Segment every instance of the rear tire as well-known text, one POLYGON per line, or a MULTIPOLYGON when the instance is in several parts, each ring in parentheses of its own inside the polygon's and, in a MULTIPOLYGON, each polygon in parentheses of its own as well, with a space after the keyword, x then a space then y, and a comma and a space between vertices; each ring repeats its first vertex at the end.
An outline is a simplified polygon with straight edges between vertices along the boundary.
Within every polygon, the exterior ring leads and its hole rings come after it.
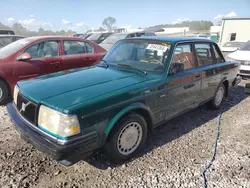
POLYGON ((212 101, 210 101, 210 104, 209 104, 212 109, 216 109, 220 108, 221 105, 224 99, 226 92, 226 88, 224 84, 222 82, 222 85, 221 83, 219 87, 218 87, 214 97, 212 101))
POLYGON ((144 118, 138 114, 129 114, 121 119, 115 126, 113 130, 111 132, 107 142, 105 146, 105 149, 113 162, 118 163, 125 161, 129 159, 135 155, 141 149, 145 142, 147 137, 147 124, 144 118))
POLYGON ((9 96, 9 91, 8 87, 4 81, 2 80, 0 80, 0 105, 5 105, 7 103, 9 96))

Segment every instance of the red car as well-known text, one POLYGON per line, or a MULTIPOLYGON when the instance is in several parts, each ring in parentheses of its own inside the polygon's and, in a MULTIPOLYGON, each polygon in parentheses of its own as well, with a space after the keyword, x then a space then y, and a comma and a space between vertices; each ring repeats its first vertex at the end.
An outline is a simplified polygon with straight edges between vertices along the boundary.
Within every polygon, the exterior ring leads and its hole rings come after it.
POLYGON ((106 50, 99 46, 99 45, 87 40, 81 38, 67 37, 61 37, 54 36, 50 37, 31 37, 22 39, 8 45, 0 49, 0 105, 6 104, 7 101, 12 95, 15 84, 20 80, 27 79, 35 77, 42 75, 65 70, 75 68, 90 66, 96 63, 101 60, 102 56, 106 53, 106 50))

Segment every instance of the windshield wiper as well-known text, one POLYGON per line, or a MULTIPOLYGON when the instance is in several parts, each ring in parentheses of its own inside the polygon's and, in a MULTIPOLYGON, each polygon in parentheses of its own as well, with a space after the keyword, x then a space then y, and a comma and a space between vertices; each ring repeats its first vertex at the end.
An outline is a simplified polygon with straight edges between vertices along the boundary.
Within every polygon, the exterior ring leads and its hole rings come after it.
POLYGON ((127 64, 116 64, 119 66, 130 68, 138 71, 144 74, 145 76, 147 73, 147 72, 137 68, 137 67, 132 66, 127 64))
MULTIPOLYGON (((107 62, 107 61, 102 59, 101 61, 100 59, 100 62, 104 62, 105 66, 105 68, 108 68, 109 66, 107 62)), ((101 66, 103 67, 103 65, 99 63, 96 65, 101 66)))

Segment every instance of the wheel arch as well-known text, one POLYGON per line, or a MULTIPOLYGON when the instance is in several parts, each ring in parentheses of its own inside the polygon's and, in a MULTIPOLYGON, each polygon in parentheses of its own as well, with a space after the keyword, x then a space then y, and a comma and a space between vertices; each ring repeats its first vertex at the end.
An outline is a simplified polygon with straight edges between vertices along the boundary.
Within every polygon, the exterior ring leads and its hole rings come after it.
POLYGON ((227 78, 224 78, 221 83, 222 84, 225 86, 226 90, 225 96, 227 97, 229 93, 229 80, 228 82, 227 78))
POLYGON ((0 76, 0 80, 1 80, 5 83, 7 87, 9 92, 9 96, 11 96, 11 90, 10 85, 6 79, 4 77, 0 76))
POLYGON ((124 108, 115 115, 109 122, 105 128, 105 133, 107 138, 108 137, 110 133, 115 126, 115 125, 119 120, 127 115, 132 113, 136 113, 144 117, 147 123, 148 128, 150 129, 153 127, 152 114, 151 110, 143 103, 137 102, 139 103, 134 103, 124 108))

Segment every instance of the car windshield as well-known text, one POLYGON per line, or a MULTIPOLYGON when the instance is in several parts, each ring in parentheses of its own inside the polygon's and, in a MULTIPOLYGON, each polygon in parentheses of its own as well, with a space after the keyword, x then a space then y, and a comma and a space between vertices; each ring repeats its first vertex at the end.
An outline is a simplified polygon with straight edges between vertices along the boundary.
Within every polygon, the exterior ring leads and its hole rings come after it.
POLYGON ((167 57, 171 46, 170 43, 161 42, 157 41, 133 40, 124 40, 126 41, 121 41, 115 44, 115 45, 107 54, 104 58, 105 61, 109 64, 118 66, 121 65, 139 70, 148 72, 161 73, 165 70, 165 60, 167 57))
POLYGON ((122 39, 125 39, 127 35, 128 34, 113 34, 111 35, 102 42, 104 44, 113 44, 122 39))
POLYGON ((250 41, 249 41, 245 43, 240 49, 242 51, 250 51, 250 41))
POLYGON ((224 44, 223 47, 236 47, 237 48, 243 45, 245 43, 241 42, 228 42, 224 44))
POLYGON ((73 37, 78 37, 82 35, 83 34, 74 34, 73 37))
POLYGON ((89 40, 98 40, 98 38, 103 34, 101 33, 95 33, 88 37, 89 40))
POLYGON ((23 38, 25 39, 21 39, 6 46, 0 49, 0 59, 8 57, 8 56, 22 48, 28 43, 33 40, 35 39, 29 38, 23 38))

